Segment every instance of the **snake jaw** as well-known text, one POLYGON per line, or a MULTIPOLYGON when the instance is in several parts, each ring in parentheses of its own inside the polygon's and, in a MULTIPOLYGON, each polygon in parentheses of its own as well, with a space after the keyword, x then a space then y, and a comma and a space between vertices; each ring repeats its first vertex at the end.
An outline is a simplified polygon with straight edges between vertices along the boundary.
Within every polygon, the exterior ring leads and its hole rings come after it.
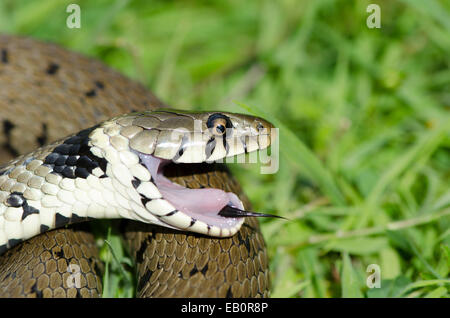
POLYGON ((244 221, 244 216, 224 216, 219 213, 226 207, 232 207, 236 209, 243 210, 243 205, 236 194, 218 189, 211 188, 195 189, 189 189, 172 182, 164 176, 163 171, 165 166, 172 162, 171 160, 161 159, 154 156, 141 153, 138 153, 139 158, 149 171, 152 177, 152 181, 160 192, 160 200, 164 201, 165 208, 164 212, 153 208, 148 202, 145 206, 148 211, 162 222, 180 230, 186 230, 212 236, 223 237, 234 235, 240 228, 244 221))

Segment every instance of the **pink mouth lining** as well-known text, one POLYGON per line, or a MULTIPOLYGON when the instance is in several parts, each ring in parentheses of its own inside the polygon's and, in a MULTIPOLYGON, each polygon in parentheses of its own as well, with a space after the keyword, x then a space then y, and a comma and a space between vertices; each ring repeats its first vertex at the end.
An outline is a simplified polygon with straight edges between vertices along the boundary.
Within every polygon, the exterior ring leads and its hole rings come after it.
POLYGON ((163 159, 141 153, 137 153, 149 171, 155 184, 159 190, 163 198, 173 205, 179 211, 189 216, 194 219, 204 222, 211 226, 216 226, 220 228, 231 228, 238 224, 241 218, 225 217, 218 215, 221 209, 227 205, 241 209, 244 209, 243 205, 236 195, 230 192, 226 192, 219 189, 210 188, 196 189, 189 189, 172 182, 163 175, 163 168, 172 161, 163 159))

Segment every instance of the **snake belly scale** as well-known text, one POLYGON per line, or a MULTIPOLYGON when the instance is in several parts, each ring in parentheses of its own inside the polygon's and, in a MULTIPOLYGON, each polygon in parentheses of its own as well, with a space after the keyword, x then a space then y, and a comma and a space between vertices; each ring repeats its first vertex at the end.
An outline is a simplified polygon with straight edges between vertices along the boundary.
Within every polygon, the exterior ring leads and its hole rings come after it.
POLYGON ((92 236, 83 229, 65 225, 95 218, 122 218, 140 221, 123 225, 124 238, 137 262, 138 279, 137 294, 143 297, 160 296, 183 297, 211 296, 215 297, 268 296, 267 256, 256 220, 249 220, 242 226, 244 217, 222 217, 219 212, 225 206, 242 210, 249 205, 239 186, 222 166, 203 163, 228 156, 265 148, 271 143, 267 133, 270 123, 255 117, 220 112, 200 113, 160 110, 148 111, 163 104, 141 86, 97 62, 53 45, 23 38, 1 36, 0 91, 0 112, 3 126, 2 159, 23 154, 0 167, 0 255, 0 296, 69 297, 96 297, 102 292, 99 278, 101 265, 97 258, 92 236), (70 264, 82 264, 82 287, 67 286, 70 264), (61 139, 61 133, 73 134, 61 139))

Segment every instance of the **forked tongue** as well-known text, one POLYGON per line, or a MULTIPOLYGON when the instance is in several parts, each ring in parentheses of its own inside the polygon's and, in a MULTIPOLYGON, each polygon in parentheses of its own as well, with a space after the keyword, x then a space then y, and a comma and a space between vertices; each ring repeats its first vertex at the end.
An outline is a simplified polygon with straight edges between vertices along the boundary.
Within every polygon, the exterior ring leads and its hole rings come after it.
POLYGON ((269 217, 284 218, 280 216, 270 214, 247 211, 236 208, 229 205, 226 205, 218 214, 224 217, 269 217))

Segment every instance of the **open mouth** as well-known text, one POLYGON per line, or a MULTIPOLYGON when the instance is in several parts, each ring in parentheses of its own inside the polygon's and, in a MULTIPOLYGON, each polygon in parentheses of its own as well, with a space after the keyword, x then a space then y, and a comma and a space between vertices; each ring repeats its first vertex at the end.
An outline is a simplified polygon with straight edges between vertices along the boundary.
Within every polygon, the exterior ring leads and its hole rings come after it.
POLYGON ((221 229, 231 229, 241 225, 243 218, 241 217, 223 216, 219 214, 223 209, 234 208, 241 211, 245 208, 236 194, 218 189, 212 188, 189 189, 171 181, 164 175, 164 170, 172 161, 155 157, 147 154, 139 153, 139 157, 149 171, 153 179, 153 182, 161 193, 162 198, 169 202, 175 209, 197 221, 201 221, 212 227, 217 227, 221 229))
MULTIPOLYGON (((195 223, 201 222, 206 225, 207 231, 220 231, 219 236, 232 234, 238 230, 242 224, 245 216, 274 216, 272 215, 252 212, 244 210, 244 206, 235 193, 224 191, 220 189, 209 187, 194 189, 188 188, 171 181, 165 174, 165 169, 169 167, 172 171, 173 165, 205 168, 206 163, 200 164, 176 164, 169 160, 158 158, 149 154, 138 153, 142 163, 146 166, 152 177, 152 181, 156 186, 161 194, 162 198, 172 205, 177 211, 174 215, 180 213, 191 218, 191 226, 195 223)), ((167 218, 163 221, 173 226, 183 230, 177 225, 176 218, 171 219, 167 218)))

